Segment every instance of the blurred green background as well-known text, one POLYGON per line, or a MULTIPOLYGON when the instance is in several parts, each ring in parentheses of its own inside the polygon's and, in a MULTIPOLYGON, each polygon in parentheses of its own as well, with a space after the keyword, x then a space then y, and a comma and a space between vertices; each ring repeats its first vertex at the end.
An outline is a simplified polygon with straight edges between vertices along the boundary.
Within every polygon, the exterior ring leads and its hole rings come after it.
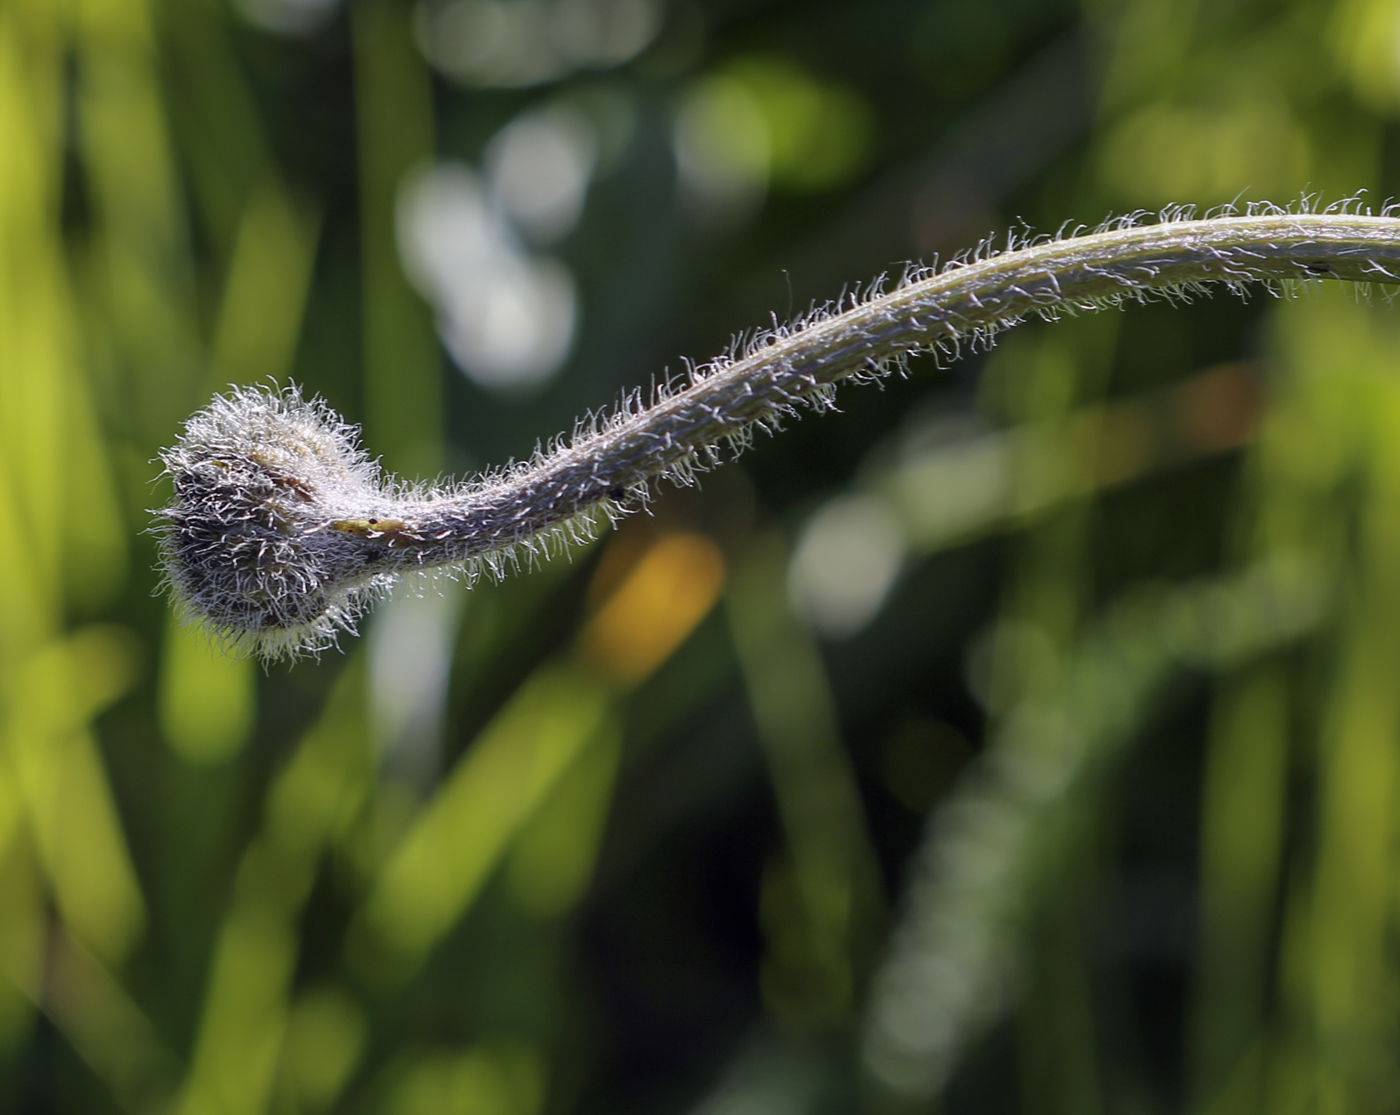
POLYGON ((148 510, 169 498, 153 460, 189 413, 226 385, 295 380, 345 413, 389 468, 421 478, 499 465, 753 329, 1024 224, 1041 231, 1167 205, 1400 193, 1400 0, 0 0, 0 1110, 27 1113, 385 1112, 395 1115, 1396 1112, 1400 1093, 1400 317, 1384 298, 1333 285, 1027 324, 994 349, 840 395, 841 414, 807 416, 570 557, 493 583, 408 586, 335 653, 287 668, 230 660, 174 621, 157 588, 148 510))

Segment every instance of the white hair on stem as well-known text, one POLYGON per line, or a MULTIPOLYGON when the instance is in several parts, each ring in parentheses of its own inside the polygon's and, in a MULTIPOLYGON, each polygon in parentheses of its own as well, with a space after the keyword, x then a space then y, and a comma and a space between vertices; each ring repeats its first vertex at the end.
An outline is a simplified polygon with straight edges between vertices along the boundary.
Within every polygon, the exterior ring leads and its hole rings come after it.
POLYGON ((943 266, 911 266, 892 291, 880 279, 788 324, 742 335, 724 355, 658 387, 646 405, 640 393, 626 393, 612 413, 585 415, 569 438, 559 437, 529 459, 447 489, 412 486, 384 474, 359 446, 358 434, 320 400, 304 400, 298 389, 234 389, 191 417, 178 444, 161 455, 176 497, 158 516, 166 582, 183 608, 229 647, 272 659, 322 651, 402 572, 444 568, 474 579, 483 569, 497 577, 525 555, 546 557, 648 500, 651 482, 662 476, 686 485, 723 455, 746 447, 757 427, 772 431, 800 406, 829 408, 837 382, 870 380, 897 370, 913 354, 930 351, 950 358, 1035 314, 1046 318, 1156 298, 1182 302, 1218 283, 1238 293, 1260 281, 1278 293, 1294 281, 1400 282, 1400 220, 1393 205, 1374 216, 1354 197, 1317 213, 1311 197, 1292 209, 1264 203, 1214 212, 1197 221, 1190 206, 1113 218, 1091 233, 1063 229, 1053 237, 1008 236, 1007 249, 996 251, 990 239, 943 266))

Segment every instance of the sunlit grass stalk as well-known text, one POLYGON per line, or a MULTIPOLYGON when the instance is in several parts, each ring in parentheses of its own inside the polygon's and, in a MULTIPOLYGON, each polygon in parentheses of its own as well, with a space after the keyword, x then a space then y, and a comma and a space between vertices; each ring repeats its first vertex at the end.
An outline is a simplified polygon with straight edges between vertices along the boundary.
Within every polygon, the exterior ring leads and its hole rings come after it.
POLYGON ((794 322, 744 336, 726 354, 659 388, 650 402, 629 394, 614 413, 582 419, 570 440, 561 438, 526 461, 445 490, 408 485, 385 475, 358 446, 357 434, 319 401, 305 402, 298 391, 244 390, 219 398, 189 421, 181 442, 162 457, 175 486, 175 503, 161 512, 165 570, 177 597, 220 638, 270 657, 322 649, 401 571, 437 567, 498 571, 523 550, 533 554, 592 534, 602 523, 646 502, 651 481, 664 476, 687 483, 695 470, 717 461, 725 444, 742 449, 755 427, 773 428, 802 404, 829 407, 836 383, 887 375, 913 354, 932 351, 952 355, 1036 314, 1045 318, 1157 297, 1180 301, 1219 282, 1239 292, 1254 281, 1279 284, 1322 277, 1389 283, 1400 281, 1400 219, 1357 212, 1352 202, 1322 213, 1292 212, 1271 205, 1195 221, 1187 208, 1170 210, 1148 225, 1141 213, 1109 222, 1094 232, 1011 242, 1000 252, 990 242, 942 267, 911 268, 894 289, 883 293, 881 282, 794 322))

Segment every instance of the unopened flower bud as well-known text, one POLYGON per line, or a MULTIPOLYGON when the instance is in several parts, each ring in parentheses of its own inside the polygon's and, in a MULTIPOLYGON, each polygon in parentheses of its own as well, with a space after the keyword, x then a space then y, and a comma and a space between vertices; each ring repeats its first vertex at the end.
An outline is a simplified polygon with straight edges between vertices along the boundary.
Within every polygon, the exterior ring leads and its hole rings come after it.
POLYGON ((379 468, 358 448, 357 434, 320 401, 304 401, 295 387, 277 393, 246 388, 218 398, 190 419, 178 444, 161 456, 176 491, 173 504, 157 514, 169 524, 160 529, 166 577, 177 598, 218 636, 271 657, 323 649, 340 629, 348 629, 368 598, 387 583, 394 501, 383 491, 379 468))

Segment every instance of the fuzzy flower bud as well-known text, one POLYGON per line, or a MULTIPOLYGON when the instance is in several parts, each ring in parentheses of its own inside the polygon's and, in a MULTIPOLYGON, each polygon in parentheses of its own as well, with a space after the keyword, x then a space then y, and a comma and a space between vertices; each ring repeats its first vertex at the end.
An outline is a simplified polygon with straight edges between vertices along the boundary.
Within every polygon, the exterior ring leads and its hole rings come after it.
POLYGON ((278 393, 246 388, 218 398, 190 419, 178 444, 161 456, 175 489, 175 503, 158 514, 169 524, 161 529, 165 573, 176 597, 214 632, 236 646, 249 646, 270 657, 325 648, 339 629, 349 629, 366 600, 387 583, 394 532, 393 501, 383 490, 379 468, 358 448, 357 433, 317 399, 307 403, 294 386, 278 393))

